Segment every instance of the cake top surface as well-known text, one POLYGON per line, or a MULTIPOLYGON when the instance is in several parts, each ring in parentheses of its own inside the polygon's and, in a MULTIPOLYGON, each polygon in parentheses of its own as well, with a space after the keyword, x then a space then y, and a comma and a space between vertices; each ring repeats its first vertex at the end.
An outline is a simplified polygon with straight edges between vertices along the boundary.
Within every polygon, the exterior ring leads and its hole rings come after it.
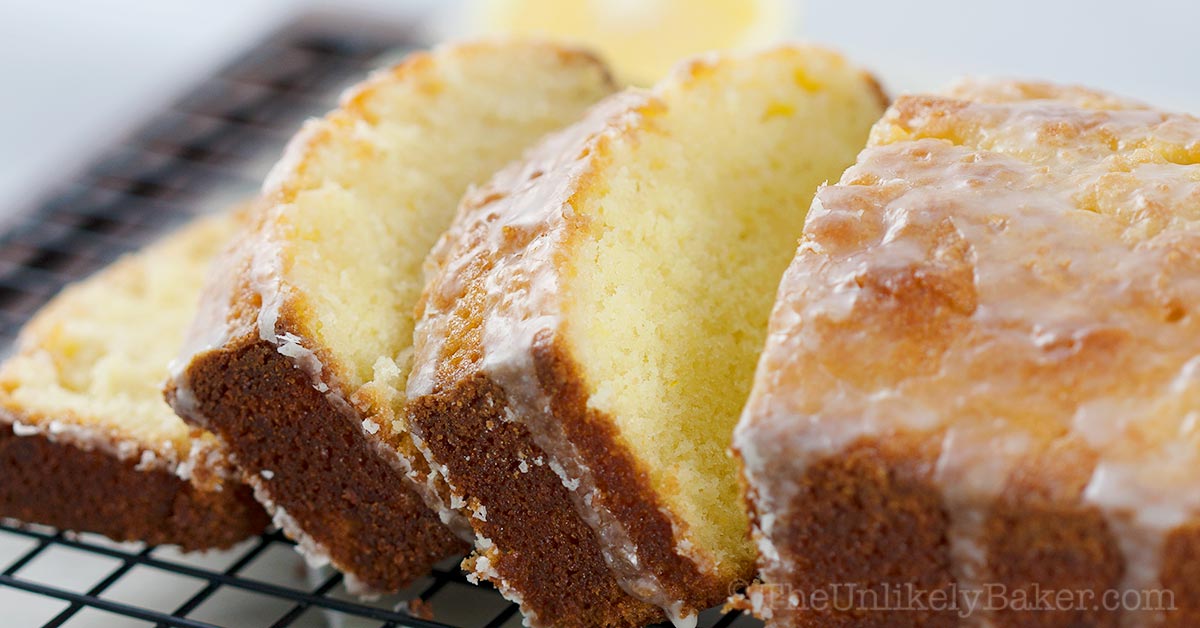
MULTIPOLYGON (((873 99, 886 100, 874 78, 849 64, 841 55, 817 46, 784 45, 741 55, 703 54, 680 63, 651 89, 632 87, 613 95, 589 109, 580 121, 545 138, 525 155, 464 196, 455 219, 426 260, 426 274, 429 279, 418 305, 419 322, 413 372, 408 381, 408 396, 424 395, 471 372, 508 361, 527 351, 538 332, 558 330, 565 295, 560 291, 564 262, 558 251, 587 227, 589 219, 576 213, 592 197, 603 197, 608 183, 601 177, 621 178, 623 166, 614 162, 614 147, 651 141, 667 134, 656 121, 667 112, 669 101, 689 99, 689 92, 707 90, 706 96, 738 99, 733 83, 754 75, 774 76, 746 60, 795 65, 793 80, 812 92, 823 90, 822 80, 869 83, 873 99)), ((769 108, 762 117, 782 114, 769 108)), ((786 111, 787 102, 775 105, 786 111)))
POLYGON ((901 96, 873 130, 871 142, 838 183, 821 189, 814 202, 797 254, 782 283, 759 376, 736 440, 751 475, 773 456, 788 454, 810 460, 833 453, 861 437, 877 437, 900 431, 930 434, 941 446, 933 473, 952 502, 985 502, 1009 490, 1028 488, 1061 500, 1084 500, 1106 511, 1136 512, 1139 526, 1169 529, 1200 510, 1200 162, 1200 120, 1083 89, 1035 83, 965 81, 941 96, 901 96))
POLYGON ((412 334, 412 310, 423 285, 421 270, 424 257, 452 219, 459 198, 472 185, 521 155, 521 151, 546 133, 574 121, 589 106, 615 89, 603 63, 585 51, 547 42, 496 39, 446 45, 408 55, 401 63, 379 70, 344 94, 337 108, 320 118, 307 121, 264 182, 263 193, 221 295, 213 284, 213 298, 229 302, 194 324, 181 366, 189 356, 251 337, 275 344, 313 377, 314 385, 389 419, 401 404, 412 334))
POLYGON ((208 433, 195 433, 179 419, 163 399, 161 386, 168 373, 168 364, 181 346, 186 328, 196 308, 203 280, 211 261, 232 236, 239 221, 231 214, 202 218, 143 251, 125 257, 90 278, 70 286, 46 305, 22 330, 11 358, 0 367, 0 420, 13 423, 18 434, 43 434, 85 447, 108 449, 123 457, 139 457, 148 464, 161 463, 173 468, 188 459, 194 448, 211 448, 214 438, 208 433))

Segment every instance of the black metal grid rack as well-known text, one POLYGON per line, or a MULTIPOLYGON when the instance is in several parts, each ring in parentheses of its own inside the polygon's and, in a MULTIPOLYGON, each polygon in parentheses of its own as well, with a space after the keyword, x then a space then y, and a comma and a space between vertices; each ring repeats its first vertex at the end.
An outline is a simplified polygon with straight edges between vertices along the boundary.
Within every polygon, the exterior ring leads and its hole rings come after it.
MULTIPOLYGON (((274 33, 98 157, 88 169, 58 185, 43 202, 6 220, 0 238, 0 348, 7 346, 25 320, 64 285, 86 275, 192 217, 251 196, 299 122, 330 107, 343 87, 414 43, 402 30, 381 34, 377 25, 369 31, 339 20, 307 18, 274 33)), ((66 533, 39 526, 0 521, 0 625, 205 627, 366 626, 429 628, 449 626, 514 627, 520 625, 520 613, 491 587, 470 585, 451 560, 403 593, 368 603, 346 593, 341 575, 331 570, 306 570, 287 539, 277 533, 264 534, 229 551, 184 555, 173 548, 116 543, 95 535, 66 533), (32 619, 18 612, 33 602, 41 602, 45 616, 32 619), (408 609, 431 609, 437 621, 422 619, 408 609)), ((713 610, 702 615, 700 625, 713 628, 759 625, 748 618, 713 610)))
POLYGON ((390 55, 412 47, 413 41, 400 30, 386 34, 327 19, 309 18, 286 27, 255 46, 102 154, 78 175, 58 184, 44 201, 5 220, 0 238, 0 346, 7 344, 27 317, 65 284, 102 267, 121 254, 137 248, 194 215, 252 196, 270 165, 303 119, 332 107, 340 90, 390 55))
MULTIPOLYGON (((292 553, 292 543, 277 533, 265 534, 230 551, 210 554, 202 564, 196 560, 201 557, 180 554, 169 548, 115 543, 94 535, 64 533, 40 526, 19 526, 0 523, 0 532, 25 540, 30 548, 18 554, 0 573, 0 585, 58 601, 50 619, 39 625, 49 628, 69 625, 80 612, 90 608, 110 614, 112 621, 101 624, 196 628, 213 628, 216 624, 192 616, 223 589, 233 589, 262 598, 278 616, 261 625, 274 628, 287 626, 342 625, 355 619, 355 625, 424 628, 444 628, 447 624, 422 619, 407 610, 406 600, 419 600, 435 609, 434 597, 445 593, 450 585, 460 586, 459 597, 473 589, 489 598, 478 625, 493 628, 507 625, 518 614, 515 606, 503 601, 494 591, 471 586, 451 561, 436 568, 432 574, 404 593, 383 602, 363 603, 345 593, 341 574, 329 570, 313 571, 312 586, 299 585, 296 573, 268 579, 246 575, 245 570, 277 547, 292 553), (72 550, 113 565, 104 576, 85 589, 46 583, 46 576, 22 577, 22 570, 54 550, 72 550), (184 599, 147 600, 125 594, 106 595, 136 568, 189 581, 193 585, 177 587, 184 599)), ((267 616, 271 610, 264 609, 255 615, 267 616)), ((278 568, 277 562, 267 568, 278 568)))

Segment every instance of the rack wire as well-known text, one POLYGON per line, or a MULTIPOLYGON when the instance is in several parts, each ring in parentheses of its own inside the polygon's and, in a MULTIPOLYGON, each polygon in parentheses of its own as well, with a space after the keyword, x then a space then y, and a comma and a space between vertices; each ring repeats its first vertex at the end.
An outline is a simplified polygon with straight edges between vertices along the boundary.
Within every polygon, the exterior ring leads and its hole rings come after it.
MULTIPOLYGON (((330 108, 343 87, 415 45, 405 28, 389 30, 323 17, 310 17, 281 28, 104 152, 79 174, 58 185, 42 201, 10 218, 0 234, 0 348, 6 347, 29 316, 67 283, 93 272, 196 215, 224 207, 251 196, 301 120, 330 108)), ((176 548, 114 542, 97 535, 66 532, 0 519, 0 624, 23 626, 148 626, 193 628, 330 626, 334 628, 377 627, 444 628, 448 626, 515 627, 522 623, 518 610, 489 586, 468 584, 455 560, 445 561, 406 591, 367 603, 348 594, 338 572, 305 568, 291 541, 273 531, 226 551, 182 555, 176 548)), ((700 625, 710 628, 751 628, 758 621, 714 609, 701 615, 700 625)))
POLYGON ((0 236, 0 344, 6 345, 29 315, 64 285, 106 265, 121 254, 137 248, 193 216, 222 207, 251 196, 292 133, 305 118, 331 108, 340 90, 386 59, 414 46, 402 28, 386 34, 352 25, 314 17, 298 21, 269 36, 101 154, 85 170, 57 186, 40 202, 8 219, 0 236))

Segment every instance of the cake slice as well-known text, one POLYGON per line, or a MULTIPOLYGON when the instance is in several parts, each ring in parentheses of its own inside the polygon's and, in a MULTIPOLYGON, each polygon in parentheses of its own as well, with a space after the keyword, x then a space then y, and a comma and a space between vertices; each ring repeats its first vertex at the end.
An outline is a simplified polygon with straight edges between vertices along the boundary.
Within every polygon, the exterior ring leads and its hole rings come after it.
POLYGON ((264 185, 263 201, 250 229, 210 283, 204 309, 166 395, 186 420, 213 430, 235 455, 246 478, 278 524, 314 562, 332 561, 358 592, 394 591, 427 572, 432 563, 466 548, 444 523, 466 529, 462 521, 443 520, 422 501, 439 495, 426 487, 423 461, 397 419, 405 403, 404 385, 410 364, 414 308, 423 285, 422 262, 453 217, 458 200, 472 183, 483 181, 544 134, 575 121, 586 108, 614 90, 604 66, 587 53, 550 44, 516 41, 457 45, 414 54, 347 93, 338 109, 304 127, 264 185))
POLYGON ((212 434, 193 430, 179 420, 161 397, 161 387, 195 310, 206 269, 241 223, 231 214, 196 221, 144 251, 124 257, 89 279, 67 287, 41 310, 21 331, 13 353, 0 367, 0 516, 69 530, 97 532, 117 540, 176 544, 188 550, 225 547, 263 530, 269 521, 247 487, 234 478, 212 434))
POLYGON ((873 131, 871 143, 838 183, 818 191, 797 253, 783 281, 750 400, 735 435, 764 583, 751 588, 746 602, 773 626, 1081 626, 1200 625, 1200 188, 1200 119, 1156 110, 1103 93, 1038 83, 967 80, 942 95, 901 96, 873 131))
POLYGON ((449 489, 448 503, 472 525, 476 553, 466 566, 517 602, 533 626, 636 626, 668 617, 685 625, 752 575, 754 556, 727 446, 750 384, 777 283, 791 255, 815 187, 851 163, 885 104, 873 79, 835 54, 810 47, 781 47, 753 54, 708 56, 687 62, 651 91, 625 91, 593 109, 583 121, 545 140, 524 162, 508 168, 466 198, 454 225, 435 250, 416 334, 416 359, 408 382, 410 430, 449 489))

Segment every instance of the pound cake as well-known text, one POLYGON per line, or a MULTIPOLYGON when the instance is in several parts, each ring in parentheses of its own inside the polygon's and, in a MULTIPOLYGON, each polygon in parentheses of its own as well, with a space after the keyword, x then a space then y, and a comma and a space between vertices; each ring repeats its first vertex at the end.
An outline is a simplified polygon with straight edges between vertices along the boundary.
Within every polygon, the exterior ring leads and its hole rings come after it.
POLYGON ((201 219, 142 252, 122 258, 93 277, 67 288, 49 303, 22 329, 11 357, 0 368, 0 517, 52 525, 63 529, 97 532, 117 540, 177 544, 188 550, 225 547, 263 530, 269 522, 248 488, 233 478, 212 434, 194 431, 177 418, 159 392, 170 362, 179 349, 198 300, 206 267, 232 236, 239 222, 233 215, 201 219))
POLYGON ((1085 89, 1006 81, 965 81, 942 95, 901 96, 873 131, 869 145, 839 182, 817 192, 800 245, 781 285, 750 400, 735 435, 764 580, 741 601, 774 626, 1200 626, 1200 182, 1200 120, 1085 89))
POLYGON ((571 123, 614 88, 605 67, 588 53, 549 44, 514 41, 457 45, 414 54, 349 92, 331 114, 306 124, 264 185, 263 200, 248 232, 213 277, 184 358, 177 365, 166 394, 177 411, 192 424, 212 429, 236 456, 239 467, 277 523, 315 564, 330 560, 358 593, 394 591, 427 572, 432 563, 466 548, 445 524, 467 528, 450 517, 443 522, 422 500, 438 498, 424 483, 428 471, 397 418, 405 403, 404 387, 410 363, 414 308, 423 286, 422 262, 453 217, 458 201, 472 183, 483 181, 543 135, 571 123))
POLYGON ((545 140, 526 157, 465 198, 458 217, 429 260, 431 279, 420 305, 407 413, 414 439, 450 490, 444 502, 470 522, 476 551, 464 566, 518 603, 533 626, 634 626, 669 618, 685 626, 753 573, 754 552, 727 447, 749 388, 778 280, 791 257, 815 188, 851 163, 886 104, 874 79, 835 54, 812 47, 781 47, 746 55, 712 55, 685 62, 654 89, 625 91, 597 106, 579 123, 545 140))

